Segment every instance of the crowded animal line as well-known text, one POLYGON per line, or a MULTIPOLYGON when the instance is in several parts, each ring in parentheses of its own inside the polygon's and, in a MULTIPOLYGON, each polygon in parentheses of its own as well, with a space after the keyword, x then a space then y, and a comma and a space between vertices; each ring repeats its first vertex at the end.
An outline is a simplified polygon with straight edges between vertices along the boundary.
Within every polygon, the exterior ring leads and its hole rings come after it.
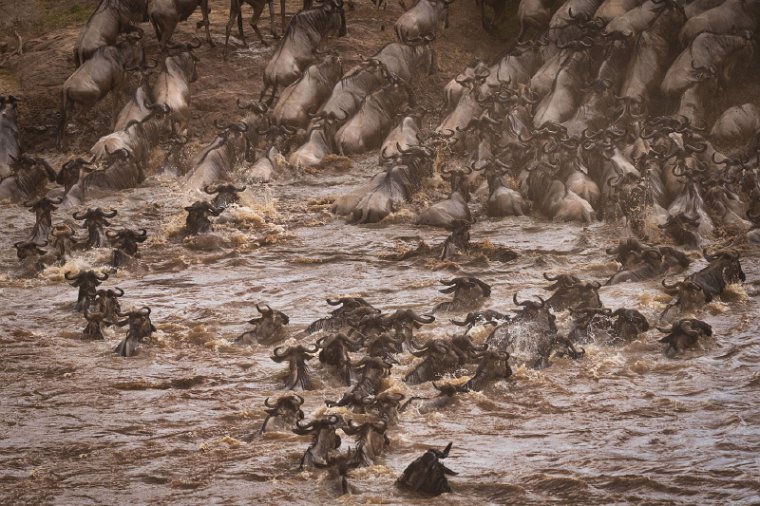
POLYGON ((760 413, 752 406, 760 357, 756 324, 760 222, 760 104, 755 104, 757 2, 570 0, 554 4, 525 0, 510 8, 489 0, 420 0, 404 3, 330 0, 277 2, 100 0, 84 24, 59 30, 54 50, 42 35, 2 59, 20 76, 52 51, 62 55, 50 71, 60 92, 54 101, 30 80, 0 93, 0 212, 6 225, 2 260, 4 384, 8 385, 1 496, 12 502, 107 502, 116 494, 134 501, 195 502, 219 499, 324 502, 349 493, 362 502, 418 503, 441 494, 455 503, 676 501, 741 502, 755 498, 760 413), (256 38, 245 39, 243 20, 248 8, 256 38))

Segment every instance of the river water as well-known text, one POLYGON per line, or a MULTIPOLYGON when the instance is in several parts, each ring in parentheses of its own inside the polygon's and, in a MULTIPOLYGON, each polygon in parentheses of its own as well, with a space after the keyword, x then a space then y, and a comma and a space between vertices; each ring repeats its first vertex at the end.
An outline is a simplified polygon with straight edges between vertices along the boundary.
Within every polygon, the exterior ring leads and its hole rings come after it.
MULTIPOLYGON (((757 502, 760 495, 760 404, 760 352, 756 280, 760 280, 757 252, 745 251, 742 260, 748 281, 695 315, 713 325, 714 337, 675 359, 666 359, 655 329, 624 346, 588 345, 582 359, 555 358, 547 369, 516 368, 512 378, 481 391, 461 395, 445 409, 423 415, 411 408, 387 431, 391 442, 380 464, 348 473, 352 494, 338 498, 338 479, 325 470, 296 470, 311 438, 283 432, 255 434, 265 417, 263 399, 283 393, 285 365, 272 362, 268 346, 232 347, 262 301, 290 316, 290 337, 330 311, 324 298, 357 294, 387 312, 404 307, 423 313, 450 297, 439 292, 439 280, 461 275, 477 276, 494 288, 483 307, 513 311, 512 294, 549 296, 541 273, 573 273, 583 279, 604 281, 618 267, 604 251, 622 236, 621 224, 555 224, 536 218, 481 219, 471 230, 472 240, 515 249, 518 259, 504 263, 473 254, 454 263, 424 257, 395 262, 387 256, 418 243, 441 244, 447 232, 410 225, 414 204, 376 226, 351 226, 329 214, 329 200, 369 177, 377 169, 371 158, 348 171, 327 170, 285 174, 268 186, 249 186, 239 207, 224 212, 209 235, 183 240, 184 207, 201 196, 187 194, 171 176, 154 175, 139 189, 91 198, 87 205, 119 209, 113 224, 147 228, 150 239, 140 246, 141 256, 101 285, 123 287, 122 309, 150 306, 157 331, 130 359, 112 353, 125 330, 110 330, 103 342, 82 340, 83 318, 72 309, 77 293, 62 277, 65 271, 88 267, 108 271, 109 249, 81 252, 64 266, 50 266, 38 275, 26 273, 17 262, 12 244, 28 237, 34 216, 16 205, 2 204, 0 340, 0 496, 4 504, 202 503, 235 505, 243 502, 429 504, 444 500, 453 504, 558 503, 571 504, 720 504, 757 502), (393 483, 406 466, 429 447, 441 447, 454 442, 446 465, 460 474, 449 479, 453 493, 436 500, 402 493, 393 483)), ((638 308, 653 323, 669 300, 655 281, 601 288, 604 306, 638 308)), ((323 401, 339 399, 345 387, 315 359, 310 365, 317 389, 304 393, 306 418, 329 412, 351 415, 345 408, 326 409, 323 401)), ((404 353, 384 386, 409 395, 433 396, 431 383, 410 387, 401 380, 418 359, 404 353)), ((461 331, 447 321, 460 314, 442 315, 416 333, 419 342, 461 331)), ((78 207, 60 207, 52 222, 66 221, 78 207)), ((568 314, 558 314, 559 329, 567 330, 568 314)), ((695 257, 692 270, 705 264, 695 257)), ((354 440, 344 436, 344 450, 354 440)))

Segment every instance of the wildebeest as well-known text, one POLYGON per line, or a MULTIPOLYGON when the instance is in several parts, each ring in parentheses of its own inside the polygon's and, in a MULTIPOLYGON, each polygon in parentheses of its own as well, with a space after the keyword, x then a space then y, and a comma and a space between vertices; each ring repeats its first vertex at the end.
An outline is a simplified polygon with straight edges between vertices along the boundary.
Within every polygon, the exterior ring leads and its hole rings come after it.
POLYGON ((453 300, 449 302, 444 302, 435 306, 433 312, 442 311, 455 311, 473 309, 483 302, 483 299, 490 297, 491 293, 491 286, 477 278, 465 276, 466 277, 457 277, 450 280, 440 280, 440 283, 448 287, 440 290, 441 293, 453 293, 453 300))
POLYGON ((75 70, 63 84, 57 143, 60 150, 68 117, 75 105, 79 105, 83 109, 88 109, 94 105, 110 92, 113 100, 112 115, 112 122, 116 121, 118 111, 117 104, 121 94, 127 70, 136 68, 144 63, 144 50, 140 41, 129 38, 113 46, 107 46, 97 49, 92 57, 75 70))
POLYGON ((341 443, 341 438, 336 434, 336 430, 342 425, 342 420, 336 415, 329 415, 329 416, 316 419, 304 424, 302 420, 297 422, 296 427, 293 432, 299 435, 313 435, 312 441, 301 460, 299 468, 301 470, 306 466, 326 466, 328 458, 330 452, 339 448, 341 443))
POLYGON ((228 124, 217 122, 216 126, 219 132, 215 140, 206 147, 197 157, 193 168, 185 177, 185 184, 188 189, 201 190, 209 185, 229 178, 237 163, 244 158, 247 140, 244 136, 248 129, 247 125, 243 123, 233 124, 228 124))
POLYGON ((117 210, 104 211, 99 207, 96 208, 90 208, 83 212, 76 212, 72 215, 75 220, 83 221, 82 227, 87 230, 88 236, 87 241, 79 245, 85 249, 106 247, 108 243, 104 228, 112 224, 107 220, 114 217, 118 214, 117 210))
POLYGON ((102 47, 115 45, 120 33, 139 30, 132 24, 147 21, 147 0, 101 0, 96 9, 82 28, 75 44, 74 54, 75 66, 78 67, 94 55, 97 50, 102 47))
POLYGON ((271 122, 277 125, 285 125, 297 128, 305 128, 309 123, 310 119, 322 105, 325 100, 329 97, 333 88, 339 80, 342 74, 342 66, 340 57, 329 55, 322 60, 308 67, 301 77, 283 90, 280 97, 271 112, 271 122))
POLYGON ((52 222, 51 213, 58 209, 56 205, 62 202, 62 198, 51 199, 47 197, 42 197, 31 202, 24 203, 24 206, 28 208, 30 212, 35 213, 35 223, 32 231, 31 240, 38 242, 47 241, 51 232, 52 222))
POLYGON ((20 157, 21 152, 19 142, 19 132, 17 110, 17 105, 18 99, 11 95, 7 96, 0 96, 0 179, 12 174, 12 166, 20 157))
POLYGON ((404 12, 396 21, 394 27, 399 41, 406 43, 414 43, 414 42, 430 36, 435 37, 438 25, 442 23, 448 29, 448 16, 449 4, 455 0, 418 0, 414 6, 404 12))
POLYGON ((301 408, 304 402, 304 398, 297 394, 293 393, 289 393, 280 397, 275 401, 274 405, 269 403, 269 398, 265 399, 264 404, 269 409, 266 409, 267 415, 263 423, 259 432, 263 433, 269 430, 292 430, 300 420, 304 419, 304 414, 301 408))
POLYGON ((116 354, 125 357, 129 357, 134 354, 138 346, 146 337, 150 337, 156 330, 150 319, 151 310, 148 306, 125 313, 117 312, 118 316, 127 318, 114 323, 120 327, 127 325, 128 327, 126 336, 119 344, 115 350, 116 354))
POLYGON ((682 319, 675 323, 668 329, 658 327, 658 331, 668 334, 658 341, 667 344, 665 355, 671 358, 677 354, 695 346, 701 338, 712 335, 712 327, 708 324, 700 320, 694 319, 682 319))
MULTIPOLYGON (((238 28, 239 36, 243 44, 246 45, 245 37, 243 27, 242 4, 249 4, 253 10, 250 22, 252 28, 261 41, 264 46, 268 46, 257 26, 257 21, 259 20, 264 7, 265 3, 269 5, 270 23, 270 31, 273 37, 277 37, 274 25, 275 21, 274 6, 273 0, 231 0, 229 19, 226 27, 225 48, 225 59, 227 54, 229 38, 233 24, 236 17, 238 28)), ((281 14, 281 29, 285 31, 285 0, 280 0, 281 14)))
POLYGON ((72 281, 71 286, 78 287, 78 294, 76 306, 77 311, 84 311, 88 306, 91 300, 97 295, 96 290, 101 283, 109 277, 108 273, 99 274, 91 270, 83 270, 75 275, 69 272, 64 273, 65 280, 72 281))
POLYGON ((443 451, 432 449, 428 449, 425 454, 414 461, 406 468, 402 475, 397 481, 398 485, 416 492, 420 492, 428 495, 435 496, 439 495, 445 492, 451 492, 451 489, 445 476, 458 474, 439 462, 448 457, 452 445, 451 441, 443 451))
POLYGON ((338 152, 343 155, 363 153, 370 149, 379 147, 392 127, 397 114, 405 103, 414 104, 414 99, 411 89, 404 83, 397 79, 393 80, 372 93, 365 98, 360 108, 335 134, 335 142, 338 152))
POLYGON ((10 199, 14 201, 21 201, 35 197, 43 191, 47 183, 56 180, 56 173, 44 159, 37 157, 32 158, 22 154, 17 161, 12 165, 12 172, 8 175, 0 179, 0 201, 6 199, 10 199))
POLYGON ((168 56, 163 63, 162 69, 151 88, 152 97, 155 104, 163 104, 171 110, 171 131, 173 135, 185 136, 190 116, 190 95, 189 84, 196 81, 198 77, 197 70, 198 59, 192 52, 193 44, 191 43, 177 54, 168 56))
POLYGON ((187 20, 199 6, 201 9, 203 19, 197 23, 197 28, 204 25, 208 44, 213 47, 209 29, 209 13, 208 0, 150 0, 148 7, 148 17, 155 31, 157 39, 159 40, 162 50, 166 50, 170 40, 178 23, 187 20))
POLYGON ((328 36, 332 32, 337 31, 339 37, 346 34, 345 17, 342 0, 325 0, 321 7, 301 11, 291 18, 284 35, 271 59, 266 66, 263 76, 264 85, 259 100, 263 98, 270 89, 272 90, 268 104, 273 103, 278 87, 290 85, 315 58, 314 52, 318 47, 323 38, 328 36))
POLYGON ((288 374, 288 378, 285 385, 286 389, 294 389, 298 386, 303 390, 312 390, 312 385, 306 361, 313 359, 315 354, 319 348, 315 345, 307 347, 300 344, 286 348, 278 347, 274 349, 271 359, 279 363, 287 360, 289 364, 288 374))
POLYGON ((118 230, 112 230, 106 231, 106 235, 111 241, 114 248, 112 255, 111 263, 113 267, 118 267, 124 265, 132 258, 138 256, 138 244, 144 242, 147 238, 147 230, 144 229, 134 230, 123 228, 118 230))
POLYGON ((266 304, 256 304, 256 308, 261 316, 248 321, 249 324, 253 325, 253 329, 247 331, 242 334, 235 340, 234 344, 239 345, 247 345, 256 342, 263 344, 271 344, 280 340, 284 337, 285 332, 283 327, 289 323, 289 317, 280 311, 273 309, 266 304))
POLYGON ((677 294, 676 299, 665 308, 661 318, 667 318, 675 309, 680 312, 694 309, 702 304, 711 302, 714 298, 722 293, 728 284, 743 282, 747 279, 742 269, 738 252, 734 250, 721 250, 711 255, 705 249, 703 253, 704 257, 709 263, 706 267, 697 272, 685 277, 683 281, 668 286, 663 279, 663 285, 668 292, 677 294))
POLYGON ((188 235, 195 235, 203 233, 207 233, 211 231, 211 222, 208 216, 217 216, 222 213, 224 209, 214 207, 211 203, 204 201, 195 201, 192 205, 184 208, 188 213, 184 230, 188 235))

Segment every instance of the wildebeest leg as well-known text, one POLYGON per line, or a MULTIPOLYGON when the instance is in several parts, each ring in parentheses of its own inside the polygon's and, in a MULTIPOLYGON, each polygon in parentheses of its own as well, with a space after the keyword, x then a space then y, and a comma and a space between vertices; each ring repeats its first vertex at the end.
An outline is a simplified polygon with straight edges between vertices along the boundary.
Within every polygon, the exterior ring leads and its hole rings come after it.
MULTIPOLYGON (((283 35, 286 29, 286 9, 285 4, 286 6, 286 0, 280 0, 280 5, 281 25, 281 29, 283 33, 283 35)), ((273 12, 270 12, 270 14, 273 18, 273 12)), ((273 0, 270 0, 270 6, 272 1, 273 0)))
POLYGON ((228 47, 229 39, 233 23, 236 17, 238 21, 239 34, 244 45, 245 44, 244 37, 240 15, 241 15, 240 8, 240 4, 239 0, 231 0, 229 18, 226 27, 225 36, 225 40, 224 59, 228 58, 227 57, 228 51, 228 47))
POLYGON ((201 7, 203 18, 203 24, 205 28, 207 39, 209 46, 213 47, 214 45, 211 38, 210 33, 209 13, 208 0, 203 0, 201 3, 201 7))
POLYGON ((250 22, 251 26, 265 47, 269 46, 264 39, 262 34, 257 26, 257 23, 263 11, 264 5, 263 3, 258 3, 254 5, 254 10, 250 22))
POLYGON ((60 111, 60 118, 58 128, 57 141, 56 145, 58 150, 61 151, 63 146, 63 138, 65 131, 67 120, 68 111, 69 107, 67 99, 66 91, 64 89, 62 92, 62 103, 60 111))
POLYGON ((272 92, 271 96, 267 102, 267 105, 270 106, 272 105, 275 99, 276 92, 277 88, 277 86, 276 82, 272 84, 272 92))

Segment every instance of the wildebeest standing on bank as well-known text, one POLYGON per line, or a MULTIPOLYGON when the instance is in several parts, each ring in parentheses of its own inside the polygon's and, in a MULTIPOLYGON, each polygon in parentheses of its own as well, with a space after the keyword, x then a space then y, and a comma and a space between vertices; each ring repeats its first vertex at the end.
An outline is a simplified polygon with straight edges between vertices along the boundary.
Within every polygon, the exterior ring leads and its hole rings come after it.
POLYGON ((206 36, 209 45, 213 46, 210 34, 208 14, 209 13, 208 0, 151 0, 148 6, 148 16, 159 40, 162 50, 166 50, 170 40, 178 23, 187 20, 199 6, 202 12, 203 20, 197 23, 197 27, 205 26, 206 36))
POLYGON ((101 0, 98 6, 80 32, 74 51, 74 57, 76 68, 80 67, 85 61, 92 57, 99 48, 114 45, 120 33, 139 30, 132 24, 147 20, 147 0, 101 0))
POLYGON ((17 113, 17 99, 13 96, 0 96, 0 178, 10 175, 12 171, 11 165, 19 159, 20 153, 17 113))
POLYGON ((78 104, 87 110, 111 92, 113 101, 112 119, 115 121, 118 111, 118 101, 126 76, 126 72, 144 63, 144 50, 140 41, 136 37, 130 36, 125 40, 115 46, 103 47, 97 50, 94 55, 75 71, 63 84, 62 97, 57 144, 60 150, 68 116, 72 108, 78 104))
POLYGON ((259 101, 263 98, 271 88, 271 95, 268 104, 273 102, 279 86, 287 86, 298 78, 306 67, 314 61, 315 57, 314 53, 324 37, 337 30, 339 37, 346 35, 346 24, 342 0, 325 0, 321 7, 305 10, 298 13, 292 18, 281 41, 272 58, 266 66, 263 78, 264 84, 259 101))

